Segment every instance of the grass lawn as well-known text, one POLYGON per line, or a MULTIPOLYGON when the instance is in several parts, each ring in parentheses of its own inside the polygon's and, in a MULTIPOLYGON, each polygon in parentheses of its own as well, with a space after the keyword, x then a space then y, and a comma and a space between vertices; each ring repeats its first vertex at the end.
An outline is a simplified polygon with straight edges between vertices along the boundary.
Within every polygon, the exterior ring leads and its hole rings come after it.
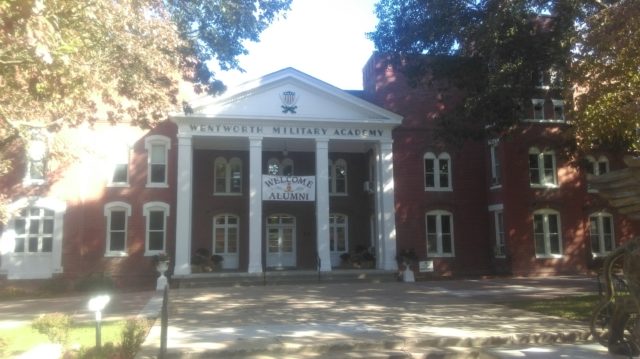
MULTIPOLYGON (((6 329, 0 329, 0 357, 3 358, 15 356, 32 348, 37 345, 49 342, 47 336, 39 333, 37 330, 31 328, 31 325, 25 325, 14 328, 6 329)), ((95 346, 95 323, 83 323, 74 324, 69 333, 69 346, 77 344, 83 347, 91 347, 95 346)), ((103 344, 108 342, 119 343, 121 338, 121 334, 125 321, 103 321, 101 328, 101 339, 103 344)))
POLYGON ((546 299, 519 300, 515 301, 497 303, 513 308, 527 310, 547 315, 560 317, 573 320, 584 321, 589 321, 593 311, 600 298, 598 295, 588 295, 586 296, 568 296, 560 298, 546 299))

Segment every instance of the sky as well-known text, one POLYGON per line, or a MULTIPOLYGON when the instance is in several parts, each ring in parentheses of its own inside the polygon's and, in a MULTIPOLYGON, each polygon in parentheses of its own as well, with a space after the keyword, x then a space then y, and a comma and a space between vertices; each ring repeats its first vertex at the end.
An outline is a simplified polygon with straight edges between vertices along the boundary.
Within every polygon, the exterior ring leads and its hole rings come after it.
POLYGON ((241 73, 237 71, 217 72, 217 77, 229 87, 244 82, 255 79, 287 67, 292 67, 339 88, 346 90, 362 90, 362 69, 374 50, 373 43, 367 39, 365 34, 374 30, 378 20, 374 13, 374 5, 378 0, 293 0, 286 17, 277 20, 261 34, 259 43, 250 42, 245 45, 250 54, 239 57, 240 65, 247 73, 241 73))

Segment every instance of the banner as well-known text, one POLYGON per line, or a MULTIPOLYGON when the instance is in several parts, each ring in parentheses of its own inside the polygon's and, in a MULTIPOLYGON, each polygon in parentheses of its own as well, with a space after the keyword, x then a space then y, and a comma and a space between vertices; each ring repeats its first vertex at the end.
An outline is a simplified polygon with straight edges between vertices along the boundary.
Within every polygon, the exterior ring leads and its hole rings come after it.
POLYGON ((262 199, 265 201, 315 201, 315 176, 285 176, 263 175, 262 178, 262 199))

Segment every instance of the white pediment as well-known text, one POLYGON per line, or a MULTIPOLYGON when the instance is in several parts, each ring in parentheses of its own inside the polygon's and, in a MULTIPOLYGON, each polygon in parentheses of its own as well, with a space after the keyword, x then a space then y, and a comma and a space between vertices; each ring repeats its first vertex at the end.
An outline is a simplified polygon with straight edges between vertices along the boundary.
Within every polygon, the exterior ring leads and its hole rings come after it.
MULTIPOLYGON (((240 119, 283 121, 304 121, 337 122, 347 124, 363 123, 394 125, 400 124, 402 117, 317 79, 292 68, 287 68, 253 81, 248 82, 234 89, 219 97, 204 97, 191 103, 194 113, 188 116, 193 118, 240 119), (287 92, 294 98, 294 102, 288 104, 284 99, 287 92)), ((172 117, 183 117, 184 114, 176 115, 172 117)))

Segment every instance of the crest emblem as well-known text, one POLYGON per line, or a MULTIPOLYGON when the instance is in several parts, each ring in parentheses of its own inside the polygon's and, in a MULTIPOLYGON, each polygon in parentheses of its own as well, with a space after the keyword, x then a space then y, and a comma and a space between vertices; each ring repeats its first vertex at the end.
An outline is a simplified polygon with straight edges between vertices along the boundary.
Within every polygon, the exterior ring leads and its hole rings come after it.
POLYGON ((281 101, 282 105, 281 107, 282 109, 282 113, 290 113, 295 114, 297 108, 296 104, 298 100, 298 97, 294 91, 292 91, 288 90, 281 93, 280 96, 281 101))

